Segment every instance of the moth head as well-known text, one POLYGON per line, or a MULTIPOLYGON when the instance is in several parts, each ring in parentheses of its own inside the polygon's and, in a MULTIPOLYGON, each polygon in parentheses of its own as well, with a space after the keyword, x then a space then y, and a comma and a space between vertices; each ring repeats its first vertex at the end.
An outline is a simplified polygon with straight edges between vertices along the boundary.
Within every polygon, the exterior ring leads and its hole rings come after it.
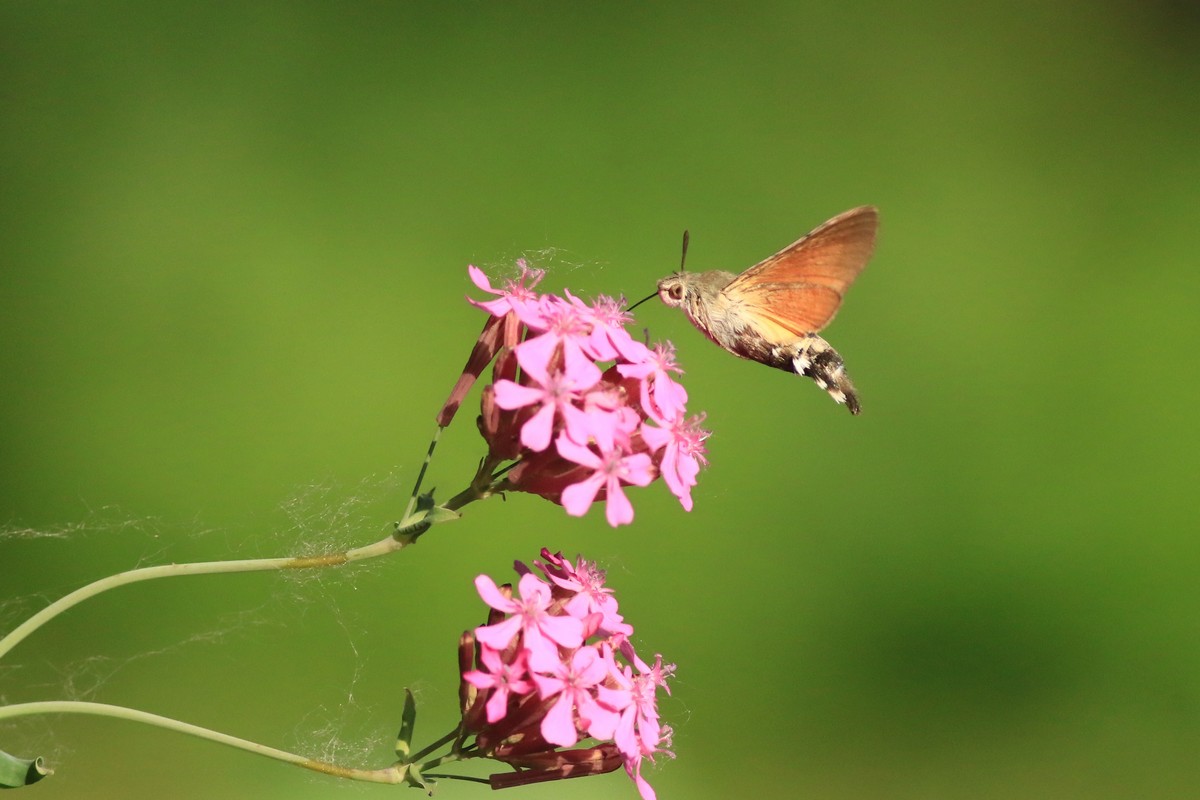
POLYGON ((680 272, 662 279, 657 284, 659 296, 663 303, 670 307, 679 307, 683 305, 690 290, 689 274, 680 272))
POLYGON ((689 233, 686 229, 683 233, 680 270, 672 275, 659 281, 657 285, 659 297, 668 307, 681 307, 694 285, 693 276, 685 271, 686 258, 690 237, 689 233))
MULTIPOLYGON (((659 281, 657 285, 657 294, 668 307, 679 307, 683 305, 689 293, 689 289, 693 284, 693 277, 684 271, 689 238, 689 234, 685 229, 683 237, 680 271, 659 281)), ((628 307, 627 311, 631 311, 656 295, 652 294, 628 307)))

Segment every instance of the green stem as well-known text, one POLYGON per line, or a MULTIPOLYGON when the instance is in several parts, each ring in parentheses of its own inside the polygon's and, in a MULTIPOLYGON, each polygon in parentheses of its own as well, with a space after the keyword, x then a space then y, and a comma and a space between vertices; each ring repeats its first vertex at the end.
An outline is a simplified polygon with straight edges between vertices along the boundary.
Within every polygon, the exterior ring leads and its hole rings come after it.
POLYGON ((457 728, 405 760, 406 763, 416 763, 440 747, 456 739, 459 734, 459 729, 457 728))
POLYGON ((430 777, 425 770, 439 767, 447 763, 452 763, 464 760, 469 757, 461 754, 452 752, 431 760, 421 765, 421 773, 427 777, 430 777))
POLYGON ((452 511, 456 511, 466 505, 477 500, 484 499, 487 495, 473 485, 450 498, 442 507, 452 511))
POLYGON ((115 705, 76 701, 46 701, 17 704, 0 707, 0 720, 37 714, 64 713, 93 715, 139 722, 214 742, 332 776, 375 783, 398 784, 405 780, 406 768, 398 764, 375 770, 358 769, 310 759, 299 755, 163 716, 115 705))
POLYGON ((476 474, 471 483, 467 488, 450 498, 442 507, 454 511, 472 502, 485 499, 495 494, 503 482, 497 479, 518 463, 514 462, 493 476, 493 471, 500 462, 489 457, 482 460, 476 474))
POLYGON ((405 510, 404 517, 406 519, 412 515, 418 501, 421 486, 439 440, 446 427, 438 426, 428 448, 426 457, 421 466, 409 501, 405 510))
POLYGON ((451 774, 437 773, 424 774, 424 778, 441 780, 445 779, 479 783, 486 785, 490 783, 490 779, 468 776, 463 776, 451 774))
POLYGON ((154 579, 190 575, 249 572, 275 570, 302 569, 337 566, 387 554, 403 548, 409 543, 390 536, 373 544, 343 552, 309 557, 291 557, 218 561, 163 565, 136 569, 112 575, 89 584, 61 598, 32 616, 0 640, 0 658, 40 627, 63 612, 84 601, 111 589, 130 584, 154 579))

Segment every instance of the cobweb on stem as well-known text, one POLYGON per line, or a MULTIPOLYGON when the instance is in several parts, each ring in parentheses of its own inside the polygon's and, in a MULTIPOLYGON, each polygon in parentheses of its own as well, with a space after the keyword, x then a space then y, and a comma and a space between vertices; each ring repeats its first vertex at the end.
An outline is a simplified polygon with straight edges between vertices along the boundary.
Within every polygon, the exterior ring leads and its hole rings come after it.
MULTIPOLYGON (((387 743, 379 738, 391 723, 392 709, 363 705, 356 691, 366 666, 357 641, 372 624, 361 622, 342 600, 352 598, 358 582, 382 567, 377 560, 346 569, 291 570, 254 576, 212 576, 153 582, 119 590, 93 609, 90 604, 71 611, 69 616, 112 613, 115 606, 131 614, 121 626, 147 626, 113 645, 111 640, 87 657, 48 663, 37 655, 37 639, 54 636, 54 621, 27 645, 32 661, 23 661, 19 651, 0 665, 8 699, 48 696, 66 700, 112 701, 105 687, 137 685, 182 660, 229 657, 220 647, 197 650, 197 646, 220 643, 235 649, 253 639, 319 627, 326 631, 321 650, 343 655, 330 670, 334 676, 313 689, 313 708, 279 718, 279 736, 301 752, 336 763, 365 763, 387 743), (222 581, 236 588, 236 596, 207 611, 202 601, 177 605, 179 598, 222 597, 222 581), (195 610, 176 615, 154 610, 158 604, 195 610), (253 606, 237 608, 238 599, 252 598, 253 606), (150 602, 145 615, 134 613, 139 604, 150 602), (119 593, 128 592, 123 606, 119 593)), ((75 563, 77 575, 59 576, 56 584, 22 596, 0 598, 0 629, 7 630, 60 596, 104 574, 83 552, 98 547, 142 550, 134 562, 120 565, 120 571, 179 560, 316 555, 343 551, 381 538, 403 497, 398 476, 368 477, 348 490, 330 481, 310 484, 283 501, 265 526, 258 520, 248 533, 204 525, 198 519, 172 525, 155 518, 139 518, 114 505, 90 512, 78 522, 41 528, 11 526, 0 531, 10 557, 18 546, 30 560, 75 563), (70 560, 63 555, 65 547, 72 548, 70 560)), ((21 739, 38 744, 37 750, 60 762, 70 757, 49 719, 43 724, 23 721, 21 739)), ((269 664, 258 674, 250 663, 245 668, 246 681, 272 681, 269 664)))

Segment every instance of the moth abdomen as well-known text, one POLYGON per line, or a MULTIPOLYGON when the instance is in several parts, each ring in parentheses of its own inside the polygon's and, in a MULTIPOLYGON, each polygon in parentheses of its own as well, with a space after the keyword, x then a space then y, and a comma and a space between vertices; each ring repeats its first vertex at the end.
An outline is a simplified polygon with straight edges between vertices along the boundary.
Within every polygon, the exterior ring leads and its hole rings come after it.
POLYGON ((845 404, 852 415, 858 415, 862 408, 854 385, 846 371, 844 361, 838 352, 826 341, 815 333, 810 333, 792 347, 791 368, 796 374, 810 377, 820 388, 824 390, 839 404, 845 404))
POLYGON ((809 377, 838 403, 846 405, 853 415, 858 415, 861 410, 858 394, 846 370, 843 358, 830 344, 816 333, 808 333, 803 338, 785 345, 773 345, 754 335, 744 335, 729 349, 738 356, 797 375, 809 377))

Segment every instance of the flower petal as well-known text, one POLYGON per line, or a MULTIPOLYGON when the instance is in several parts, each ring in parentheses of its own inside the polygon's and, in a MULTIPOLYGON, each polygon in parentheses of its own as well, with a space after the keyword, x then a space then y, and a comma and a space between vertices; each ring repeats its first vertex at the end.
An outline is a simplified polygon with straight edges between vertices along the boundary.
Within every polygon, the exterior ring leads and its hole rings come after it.
POLYGON ((495 690, 486 705, 487 717, 487 721, 494 724, 505 717, 507 710, 507 703, 509 695, 508 689, 504 686, 500 684, 495 690))
POLYGON ((623 471, 621 478, 625 482, 638 486, 645 486, 652 482, 655 476, 652 459, 646 453, 636 453, 625 457, 622 461, 623 471))
POLYGON ((619 482, 615 477, 608 480, 608 489, 605 502, 606 519, 612 527, 630 523, 634 517, 634 513, 632 505, 626 496, 619 482))
POLYGON ((500 292, 492 288, 489 277, 484 272, 474 265, 468 265, 468 272, 470 279, 476 287, 486 292, 494 294, 499 294, 500 292))
POLYGON ((548 334, 543 334, 527 339, 515 347, 517 360, 523 371, 538 383, 547 387, 551 381, 550 376, 549 363, 558 345, 558 340, 555 336, 548 334))
POLYGON ((556 441, 556 447, 558 452, 564 459, 591 469, 600 469, 603 463, 601 458, 589 448, 572 440, 567 436, 561 434, 556 441))
POLYGON ((524 386, 509 380, 498 380, 493 386, 494 390, 494 399, 497 406, 505 410, 512 410, 528 406, 540 401, 545 397, 545 391, 539 387, 524 386))
POLYGON ((542 721, 540 729, 543 737, 549 743, 565 747, 572 747, 579 740, 573 713, 573 704, 567 692, 561 692, 558 699, 546 714, 542 721))
POLYGON ((481 626, 475 629, 474 633, 476 638, 480 643, 498 650, 506 648, 521 629, 522 625, 522 618, 513 616, 491 626, 481 626))
POLYGON ((588 511, 604 481, 603 475, 595 474, 582 481, 568 486, 562 491, 561 498, 562 505, 569 515, 576 516, 583 516, 588 511))
POLYGON ((541 407, 535 415, 525 422, 521 430, 520 439, 522 444, 535 452, 542 452, 548 448, 553 432, 553 424, 555 416, 555 409, 553 405, 547 404, 541 407))
POLYGON ((576 337, 570 336, 563 338, 563 365, 564 379, 576 390, 581 392, 590 389, 600 381, 602 373, 595 363, 583 353, 579 342, 576 337))
POLYGON ((542 617, 539 627, 547 637, 563 647, 571 649, 580 647, 583 641, 583 622, 575 617, 565 616, 551 616, 542 617))
POLYGON ((518 609, 518 604, 502 593, 491 577, 485 574, 481 574, 475 578, 474 584, 482 600, 490 607, 506 613, 511 613, 518 609))

